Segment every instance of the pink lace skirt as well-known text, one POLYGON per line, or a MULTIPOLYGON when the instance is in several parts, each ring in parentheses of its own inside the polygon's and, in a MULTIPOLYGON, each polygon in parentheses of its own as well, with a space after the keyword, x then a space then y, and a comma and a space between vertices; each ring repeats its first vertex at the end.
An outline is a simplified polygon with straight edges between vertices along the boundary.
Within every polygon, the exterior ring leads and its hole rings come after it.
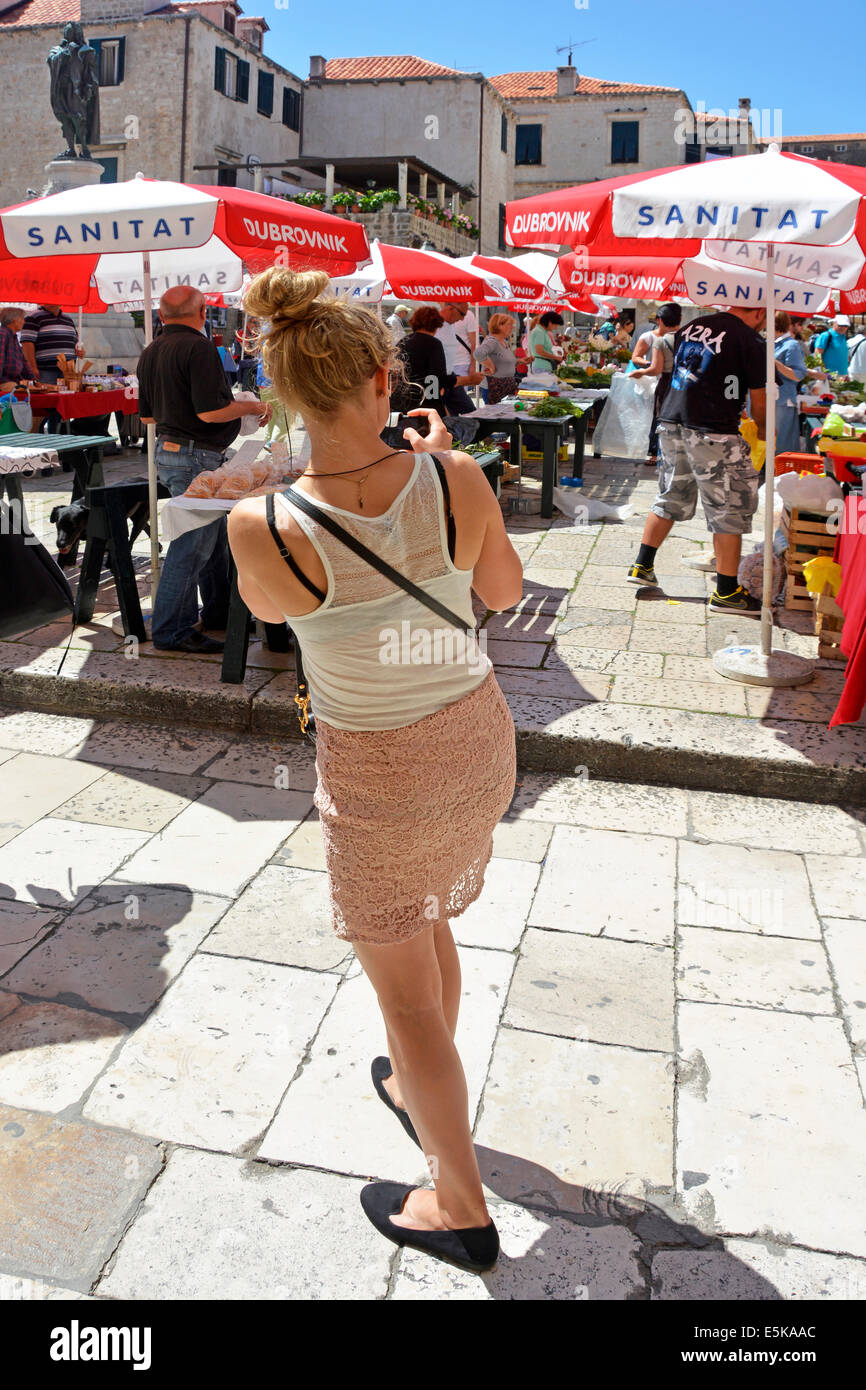
POLYGON ((516 775, 514 722, 492 670, 475 690, 452 704, 403 728, 384 731, 345 731, 317 721, 317 787, 314 799, 322 825, 335 932, 341 938, 375 944, 401 942, 439 922, 459 915, 479 897, 492 848, 492 832, 512 800, 516 775))

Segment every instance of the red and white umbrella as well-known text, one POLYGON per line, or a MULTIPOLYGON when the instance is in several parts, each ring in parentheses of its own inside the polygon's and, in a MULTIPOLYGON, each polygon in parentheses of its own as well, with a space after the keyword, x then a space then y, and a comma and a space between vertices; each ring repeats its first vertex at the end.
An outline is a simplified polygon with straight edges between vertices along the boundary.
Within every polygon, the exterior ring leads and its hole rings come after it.
POLYGON ((370 263, 352 274, 336 277, 331 283, 336 294, 374 303, 387 296, 423 302, 486 303, 499 303, 509 296, 508 282, 492 271, 467 265, 467 259, 451 258, 436 252, 391 245, 374 239, 370 249, 370 263))
POLYGON ((568 253, 557 260, 548 284, 551 292, 582 296, 609 297, 663 301, 684 295, 688 292, 681 278, 682 257, 635 256, 621 257, 588 255, 581 247, 580 251, 568 253))
MULTIPOLYGON (((294 268, 321 268, 332 274, 346 273, 369 260, 369 247, 363 226, 315 209, 251 191, 228 187, 205 187, 139 177, 123 183, 91 185, 51 195, 0 211, 0 261, 27 260, 32 290, 37 290, 36 262, 45 261, 47 286, 58 278, 57 259, 74 261, 80 304, 90 292, 91 278, 104 302, 144 301, 145 343, 152 341, 153 275, 160 276, 162 257, 167 275, 183 260, 189 262, 190 284, 197 270, 216 263, 228 280, 220 289, 240 288, 243 261, 256 270, 278 261, 294 268), (106 261, 111 261, 120 278, 104 278, 101 273, 106 261), (140 283, 140 295, 131 287, 140 283)), ((154 598, 159 572, 157 493, 153 426, 148 426, 152 586, 154 598)), ((69 291, 47 302, 75 302, 69 291)), ((41 290, 28 296, 46 303, 46 294, 41 290)))
MULTIPOLYGON (((816 254, 822 247, 844 256, 848 274, 856 276, 857 258, 866 248, 866 169, 814 160, 784 152, 773 144, 764 153, 671 168, 566 189, 509 204, 506 211, 507 240, 515 246, 558 244, 585 248, 593 254, 639 254, 699 258, 704 240, 763 247, 764 303, 776 307, 776 255, 781 249, 787 284, 796 279, 832 290, 833 255, 816 254), (796 247, 796 267, 783 253, 796 247), (815 253, 811 266, 799 247, 815 253)), ((733 678, 764 684, 798 684, 813 673, 809 663, 798 664, 792 654, 772 652, 772 578, 773 486, 775 443, 775 380, 774 335, 771 324, 767 333, 767 460, 765 492, 765 554, 761 649, 739 648, 715 655, 717 669, 733 678)), ((738 303, 735 291, 726 302, 738 303)))

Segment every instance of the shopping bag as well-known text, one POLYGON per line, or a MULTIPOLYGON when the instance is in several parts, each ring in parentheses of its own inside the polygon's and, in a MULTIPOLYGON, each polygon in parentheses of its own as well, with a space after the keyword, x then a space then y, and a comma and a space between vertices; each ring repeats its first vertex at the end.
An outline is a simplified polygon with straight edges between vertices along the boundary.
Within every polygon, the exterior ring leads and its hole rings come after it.
POLYGON ((637 379, 624 373, 618 373, 611 377, 609 394, 593 436, 594 454, 634 459, 646 458, 653 411, 653 402, 658 381, 658 377, 642 377, 637 379))

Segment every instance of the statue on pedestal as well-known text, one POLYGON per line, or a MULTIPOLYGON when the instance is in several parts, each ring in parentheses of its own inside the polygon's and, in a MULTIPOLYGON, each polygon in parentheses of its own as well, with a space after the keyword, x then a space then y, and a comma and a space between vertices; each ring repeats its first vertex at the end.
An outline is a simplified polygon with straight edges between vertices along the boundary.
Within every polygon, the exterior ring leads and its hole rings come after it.
POLYGON ((52 111, 60 124, 67 146, 57 159, 90 159, 89 144, 99 142, 99 104, 98 57, 95 49, 87 43, 80 22, 70 22, 65 25, 62 42, 51 49, 47 60, 50 70, 50 96, 52 111))

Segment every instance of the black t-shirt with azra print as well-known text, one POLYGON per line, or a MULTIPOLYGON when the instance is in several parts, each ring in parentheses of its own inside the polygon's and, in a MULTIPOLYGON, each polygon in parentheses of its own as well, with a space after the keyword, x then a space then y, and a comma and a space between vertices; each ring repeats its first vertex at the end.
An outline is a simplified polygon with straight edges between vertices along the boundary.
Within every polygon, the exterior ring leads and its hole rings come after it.
POLYGON ((441 341, 431 334, 422 332, 411 332, 398 344, 398 353, 404 365, 405 380, 396 385, 391 397, 391 410, 404 412, 417 408, 437 409, 441 415, 446 413, 445 394, 455 384, 456 375, 447 371, 444 349, 441 341))
POLYGON ((694 319, 679 330, 675 336, 673 373, 670 386, 659 414, 659 422, 676 423, 709 433, 734 434, 738 432, 740 415, 749 390, 764 388, 766 384, 765 346, 763 338, 733 313, 719 312, 694 319))

